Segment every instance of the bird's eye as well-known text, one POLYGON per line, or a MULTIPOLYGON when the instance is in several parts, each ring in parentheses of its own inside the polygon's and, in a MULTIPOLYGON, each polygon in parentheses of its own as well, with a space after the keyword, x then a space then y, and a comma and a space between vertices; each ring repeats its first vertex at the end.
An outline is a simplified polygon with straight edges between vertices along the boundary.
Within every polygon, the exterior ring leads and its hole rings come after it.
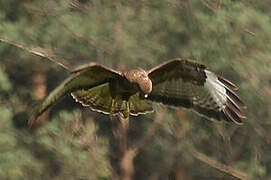
POLYGON ((146 94, 145 93, 144 98, 147 98, 148 96, 148 94, 146 94))

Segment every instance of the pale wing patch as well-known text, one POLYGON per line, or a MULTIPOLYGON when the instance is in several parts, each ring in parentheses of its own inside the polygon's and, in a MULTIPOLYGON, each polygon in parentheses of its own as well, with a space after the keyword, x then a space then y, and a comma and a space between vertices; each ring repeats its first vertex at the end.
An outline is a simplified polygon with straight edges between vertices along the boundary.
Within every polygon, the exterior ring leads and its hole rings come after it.
POLYGON ((209 92, 214 101, 216 102, 219 107, 219 111, 220 110, 225 107, 225 105, 227 101, 227 97, 228 97, 226 93, 225 85, 224 85, 220 82, 215 74, 207 70, 205 70, 206 76, 207 76, 206 81, 204 85, 205 88, 208 89, 209 92))

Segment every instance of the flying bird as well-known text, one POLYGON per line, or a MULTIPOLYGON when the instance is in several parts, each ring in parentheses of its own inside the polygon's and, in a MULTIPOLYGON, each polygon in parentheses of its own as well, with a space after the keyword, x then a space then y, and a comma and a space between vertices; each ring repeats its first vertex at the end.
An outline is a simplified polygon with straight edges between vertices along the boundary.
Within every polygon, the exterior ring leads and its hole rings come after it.
POLYGON ((49 108, 58 102, 57 101, 66 95, 71 94, 74 99, 81 104, 90 108, 91 110, 111 115, 116 115, 120 113, 125 117, 129 117, 129 115, 136 116, 140 114, 145 114, 153 111, 151 102, 160 103, 166 105, 190 109, 207 118, 213 120, 232 122, 238 124, 242 124, 242 119, 247 118, 243 112, 244 104, 234 91, 238 89, 236 85, 223 77, 212 72, 203 65, 191 60, 175 58, 177 59, 170 60, 147 71, 140 68, 132 69, 123 72, 117 71, 99 64, 93 63, 79 67, 72 72, 69 78, 59 85, 56 89, 52 91, 37 110, 32 121, 36 119, 49 108))

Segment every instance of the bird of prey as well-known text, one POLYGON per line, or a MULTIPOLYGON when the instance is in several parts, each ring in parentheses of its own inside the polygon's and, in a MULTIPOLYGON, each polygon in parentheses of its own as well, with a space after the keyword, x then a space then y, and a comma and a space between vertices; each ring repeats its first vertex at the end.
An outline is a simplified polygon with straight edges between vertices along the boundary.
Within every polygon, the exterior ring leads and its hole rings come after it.
POLYGON ((246 117, 243 112, 244 104, 234 92, 238 88, 232 82, 210 71, 203 65, 191 60, 175 58, 147 71, 140 68, 126 70, 122 72, 111 69, 99 64, 91 63, 78 68, 73 71, 68 79, 67 79, 54 90, 49 95, 40 106, 34 116, 34 120, 53 105, 60 99, 67 94, 71 94, 74 99, 78 102, 94 111, 100 112, 105 114, 116 115, 120 113, 125 117, 129 117, 129 115, 135 116, 153 111, 151 102, 161 103, 168 106, 182 107, 193 110, 199 114, 209 119, 214 120, 232 122, 238 124, 242 124, 242 119, 246 117))

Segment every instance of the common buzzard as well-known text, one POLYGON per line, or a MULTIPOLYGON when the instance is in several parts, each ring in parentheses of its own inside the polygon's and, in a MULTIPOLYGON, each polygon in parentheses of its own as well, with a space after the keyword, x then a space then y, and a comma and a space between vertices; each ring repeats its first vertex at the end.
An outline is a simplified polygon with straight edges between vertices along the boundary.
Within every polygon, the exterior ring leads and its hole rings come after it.
POLYGON ((177 107, 184 107, 195 111, 209 119, 221 120, 238 124, 242 124, 242 119, 246 118, 242 110, 245 106, 238 96, 232 91, 237 90, 237 86, 232 83, 228 80, 210 71, 203 65, 191 60, 177 58, 166 62, 148 71, 146 71, 140 68, 132 69, 122 72, 116 71, 99 64, 92 63, 78 68, 74 70, 69 78, 67 79, 54 90, 49 95, 43 102, 34 116, 34 120, 66 94, 71 94, 73 98, 84 106, 88 106, 92 110, 106 114, 115 115, 121 112, 126 118, 130 115, 134 116, 154 111, 153 110, 150 102, 156 102, 177 107))

